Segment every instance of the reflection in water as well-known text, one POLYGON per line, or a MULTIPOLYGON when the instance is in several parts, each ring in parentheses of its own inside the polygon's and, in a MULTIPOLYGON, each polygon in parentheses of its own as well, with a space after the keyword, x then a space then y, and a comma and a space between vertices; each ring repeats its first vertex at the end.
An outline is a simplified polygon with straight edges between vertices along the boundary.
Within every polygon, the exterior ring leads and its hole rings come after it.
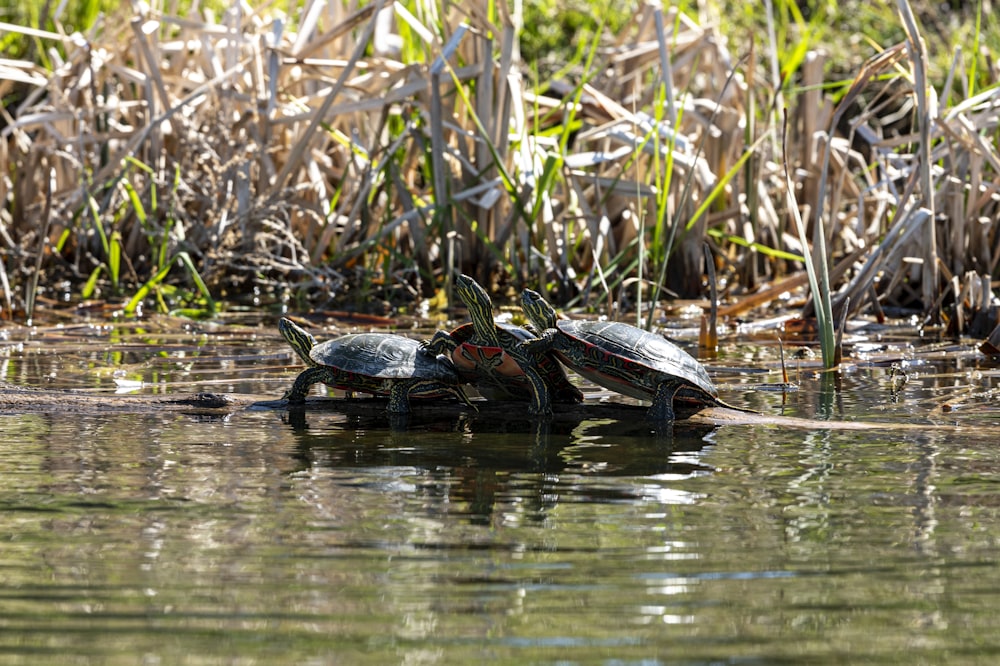
POLYGON ((663 486, 663 482, 688 478, 695 473, 711 471, 693 456, 704 447, 708 428, 684 426, 650 437, 648 425, 608 421, 574 423, 525 421, 520 432, 511 431, 512 422, 496 423, 461 415, 450 422, 412 417, 407 431, 386 430, 381 437, 370 437, 371 430, 384 421, 383 417, 351 417, 347 423, 335 422, 324 428, 310 429, 302 412, 290 423, 297 444, 296 455, 303 469, 316 468, 380 469, 390 467, 438 471, 420 490, 447 498, 450 515, 460 513, 475 524, 493 524, 496 506, 512 495, 517 497, 516 516, 507 507, 499 518, 502 524, 544 521, 550 509, 568 495, 575 501, 632 502, 640 499, 693 501, 685 492, 663 486), (626 476, 652 478, 659 483, 631 485, 594 480, 626 476))

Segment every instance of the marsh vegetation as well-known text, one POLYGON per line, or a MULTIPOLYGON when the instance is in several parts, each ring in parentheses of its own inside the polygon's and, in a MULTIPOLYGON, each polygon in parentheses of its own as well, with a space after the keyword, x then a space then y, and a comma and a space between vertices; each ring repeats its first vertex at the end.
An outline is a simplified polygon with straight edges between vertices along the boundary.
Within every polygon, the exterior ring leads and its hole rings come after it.
POLYGON ((777 302, 820 314, 828 331, 845 314, 912 314, 984 336, 995 319, 990 282, 1000 260, 1000 64, 1000 28, 988 2, 917 8, 902 0, 887 5, 771 2, 758 6, 684 3, 664 9, 653 3, 576 4, 558 15, 550 3, 528 3, 521 13, 503 3, 312 3, 251 6, 244 2, 190 13, 155 3, 71 18, 52 14, 3 28, 12 55, 0 65, 3 114, 0 147, 0 278, 5 318, 29 319, 41 300, 106 300, 127 315, 156 309, 202 316, 233 303, 382 312, 437 304, 456 271, 474 275, 501 298, 523 286, 537 287, 559 304, 631 312, 648 325, 666 303, 689 298, 703 304, 714 286, 730 317, 777 302), (812 259, 812 288, 805 291, 807 259, 812 259))

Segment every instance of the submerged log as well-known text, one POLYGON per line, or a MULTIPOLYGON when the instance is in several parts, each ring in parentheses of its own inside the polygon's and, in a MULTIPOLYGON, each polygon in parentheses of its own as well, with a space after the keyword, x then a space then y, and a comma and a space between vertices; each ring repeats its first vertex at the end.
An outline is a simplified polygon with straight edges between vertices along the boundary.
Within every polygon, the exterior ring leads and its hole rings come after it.
POLYGON ((204 392, 191 394, 161 395, 94 393, 69 390, 48 390, 21 386, 0 382, 0 412, 40 412, 73 413, 178 411, 212 413, 226 413, 245 408, 254 403, 259 396, 247 396, 204 392))
MULTIPOLYGON (((341 414, 351 418, 368 417, 377 425, 399 423, 400 417, 386 413, 387 398, 330 398, 311 396, 303 404, 289 405, 286 401, 259 395, 213 393, 209 392, 169 395, 115 394, 29 388, 0 382, 0 412, 15 413, 38 412, 76 414, 131 413, 170 411, 189 414, 224 415, 246 410, 288 411, 290 420, 300 419, 307 414, 341 414)), ((664 425, 645 419, 647 408, 640 405, 590 401, 574 405, 554 404, 554 414, 548 420, 527 415, 527 403, 479 400, 473 401, 479 411, 471 410, 456 401, 413 400, 410 415, 401 418, 411 418, 415 421, 442 420, 462 417, 469 421, 501 423, 517 428, 542 422, 563 423, 604 420, 626 424, 634 431, 657 429, 664 425)), ((676 427, 712 428, 725 425, 764 425, 815 430, 925 429, 939 427, 932 423, 890 423, 804 419, 714 407, 699 408, 678 404, 676 427)))

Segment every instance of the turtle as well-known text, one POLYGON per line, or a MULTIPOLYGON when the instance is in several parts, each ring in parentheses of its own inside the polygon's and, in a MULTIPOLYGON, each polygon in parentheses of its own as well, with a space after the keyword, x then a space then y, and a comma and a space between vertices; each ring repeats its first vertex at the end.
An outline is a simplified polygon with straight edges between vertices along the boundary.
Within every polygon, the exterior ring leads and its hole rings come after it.
POLYGON ((728 405, 718 398, 718 392, 703 365, 686 352, 661 336, 622 322, 577 321, 557 319, 555 309, 534 290, 526 289, 522 291, 522 309, 539 334, 537 339, 523 343, 524 347, 535 353, 553 353, 565 365, 598 385, 632 397, 653 401, 647 415, 654 421, 670 422, 675 420, 674 400, 701 405, 713 405, 749 412, 753 411, 728 405))
POLYGON ((311 385, 321 382, 338 389, 389 397, 387 409, 390 413, 408 413, 410 398, 436 398, 452 395, 471 408, 475 409, 461 387, 462 383, 452 362, 446 358, 422 353, 419 341, 399 335, 386 333, 366 333, 350 334, 319 344, 312 335, 287 318, 280 318, 278 326, 281 335, 304 362, 310 367, 299 374, 292 387, 282 398, 291 403, 303 403, 311 385))
POLYGON ((439 331, 423 346, 428 353, 450 357, 463 380, 473 384, 487 397, 505 399, 523 399, 526 395, 530 402, 529 413, 538 415, 550 413, 552 402, 575 404, 583 401, 582 392, 571 383, 562 367, 551 354, 532 352, 522 346, 524 342, 535 339, 535 335, 524 328, 496 322, 493 317, 492 301, 485 289, 469 276, 460 273, 455 283, 458 296, 467 305, 472 321, 451 331, 439 331))

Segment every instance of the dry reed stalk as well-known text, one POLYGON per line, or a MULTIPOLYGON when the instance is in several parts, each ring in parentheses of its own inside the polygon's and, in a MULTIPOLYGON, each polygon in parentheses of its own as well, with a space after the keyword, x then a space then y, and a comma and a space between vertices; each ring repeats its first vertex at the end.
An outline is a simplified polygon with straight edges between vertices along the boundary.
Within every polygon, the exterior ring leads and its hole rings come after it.
POLYGON ((937 118, 938 111, 936 97, 927 80, 927 50, 908 0, 898 0, 898 8, 907 36, 907 47, 910 57, 917 108, 917 123, 919 132, 918 163, 922 204, 929 212, 929 221, 922 230, 923 262, 921 284, 924 304, 933 302, 938 290, 938 266, 937 233, 935 227, 935 198, 933 193, 931 151, 931 125, 937 118))
MULTIPOLYGON (((294 291, 318 304, 344 300, 348 291, 406 301, 457 269, 492 283, 508 278, 558 285, 562 298, 593 289, 628 304, 625 285, 646 285, 665 269, 664 290, 687 297, 705 295, 703 245, 708 240, 724 263, 727 291, 783 279, 798 266, 788 253, 809 253, 792 230, 774 124, 778 95, 773 42, 764 48, 771 84, 754 74, 752 87, 714 29, 646 3, 625 30, 600 42, 588 69, 530 88, 517 52, 516 17, 488 4, 376 3, 355 10, 336 3, 309 2, 293 18, 237 3, 220 18, 137 13, 124 22, 108 20, 85 35, 35 34, 58 45, 65 55, 50 74, 29 63, 0 61, 0 93, 21 85, 24 101, 6 111, 0 135, 0 245, 25 268, 38 263, 50 282, 62 276, 78 282, 109 261, 109 243, 127 252, 122 281, 140 284, 182 251, 190 253, 214 291, 242 293, 249 282, 265 289, 294 291), (48 201, 52 207, 48 233, 37 224, 48 201)), ((953 275, 995 274, 999 262, 1000 155, 994 138, 1000 125, 1000 87, 933 112, 919 30, 908 22, 907 43, 890 48, 865 64, 835 110, 821 92, 822 58, 807 62, 804 93, 781 91, 798 121, 790 133, 791 183, 811 225, 823 218, 830 261, 868 251, 831 285, 837 305, 865 306, 877 279, 879 299, 906 305, 912 280, 930 285, 938 259, 953 275), (888 131, 889 119, 924 93, 917 133, 888 131)))

